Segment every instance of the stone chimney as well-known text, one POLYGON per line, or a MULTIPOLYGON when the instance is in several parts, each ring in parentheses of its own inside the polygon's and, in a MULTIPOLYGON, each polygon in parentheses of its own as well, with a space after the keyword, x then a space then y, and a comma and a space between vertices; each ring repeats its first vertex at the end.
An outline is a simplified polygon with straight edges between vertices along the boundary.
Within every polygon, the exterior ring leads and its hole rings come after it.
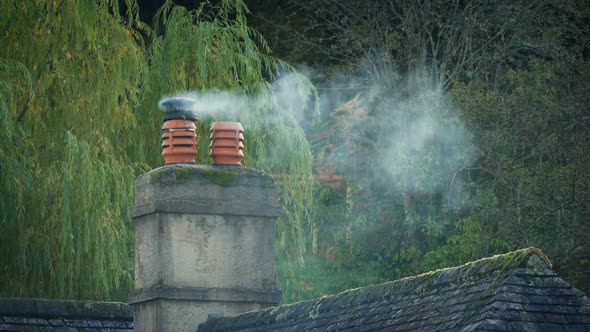
POLYGON ((177 163, 163 166, 140 176, 137 180, 134 205, 130 211, 135 225, 135 289, 128 300, 135 308, 134 322, 136 331, 193 331, 211 315, 231 315, 265 308, 279 303, 281 292, 277 289, 274 244, 276 219, 279 215, 273 179, 262 172, 254 169, 223 165, 196 165, 188 163, 177 163))

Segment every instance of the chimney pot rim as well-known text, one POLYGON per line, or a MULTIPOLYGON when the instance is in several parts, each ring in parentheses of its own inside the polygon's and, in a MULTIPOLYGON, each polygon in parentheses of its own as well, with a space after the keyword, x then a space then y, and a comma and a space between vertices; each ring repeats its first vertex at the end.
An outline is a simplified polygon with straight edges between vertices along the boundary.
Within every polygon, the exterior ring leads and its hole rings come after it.
POLYGON ((158 104, 158 108, 166 113, 164 114, 163 121, 174 119, 185 119, 195 121, 198 119, 194 111, 196 100, 192 98, 186 97, 172 97, 165 99, 158 104))
POLYGON ((235 131, 244 132, 244 128, 240 122, 213 122, 212 124, 211 122, 210 130, 213 131, 235 131))

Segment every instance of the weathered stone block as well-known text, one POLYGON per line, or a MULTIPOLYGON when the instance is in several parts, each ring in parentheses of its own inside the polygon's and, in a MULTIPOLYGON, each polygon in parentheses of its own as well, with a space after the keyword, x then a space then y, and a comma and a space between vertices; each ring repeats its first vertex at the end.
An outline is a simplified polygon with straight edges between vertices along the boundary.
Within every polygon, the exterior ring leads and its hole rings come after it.
POLYGON ((229 315, 263 308, 279 303, 280 297, 276 281, 274 242, 276 218, 279 214, 273 179, 257 170, 232 166, 210 166, 183 164, 162 166, 137 178, 135 203, 129 214, 134 218, 136 243, 135 290, 129 300, 135 307, 135 328, 139 331, 192 331, 211 314, 229 315))
POLYGON ((231 166, 217 166, 182 164, 176 164, 160 167, 140 176, 136 181, 136 189, 134 205, 130 210, 131 217, 136 218, 156 212, 250 216, 277 217, 281 214, 276 199, 276 194, 273 179, 262 172, 254 169, 231 166))
POLYGON ((231 216, 155 213, 136 219, 136 288, 142 288, 167 286, 174 287, 200 287, 254 289, 275 289, 276 283, 274 245, 275 221, 270 218, 231 216))

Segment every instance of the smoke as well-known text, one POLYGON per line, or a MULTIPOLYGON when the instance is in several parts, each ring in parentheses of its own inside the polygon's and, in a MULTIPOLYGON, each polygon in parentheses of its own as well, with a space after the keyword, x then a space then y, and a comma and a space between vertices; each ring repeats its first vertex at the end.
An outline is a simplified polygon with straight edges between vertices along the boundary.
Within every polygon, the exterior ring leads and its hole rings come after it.
MULTIPOLYGON (((179 97, 190 98, 195 102, 192 110, 199 118, 204 117, 219 116, 232 118, 236 116, 239 111, 249 109, 249 97, 234 92, 217 90, 209 90, 211 91, 198 92, 194 91, 174 94, 174 97, 179 97)), ((158 104, 160 105, 173 96, 168 96, 161 98, 158 104)))
POLYGON ((376 104, 378 110, 376 114, 381 124, 379 142, 382 147, 381 157, 379 161, 379 167, 396 186, 404 191, 433 193, 443 190, 445 186, 450 185, 450 181, 457 170, 469 166, 474 159, 476 150, 471 141, 471 136, 466 129, 460 115, 449 98, 439 89, 422 85, 406 96, 388 97, 376 104))
MULTIPOLYGON (((313 107, 311 103, 314 97, 315 91, 313 86, 303 74, 290 72, 279 75, 277 79, 255 94, 246 94, 236 91, 214 90, 201 91, 179 92, 173 96, 189 98, 195 101, 192 111, 200 118, 210 118, 219 121, 241 121, 245 124, 253 122, 264 127, 271 127, 281 122, 295 121, 301 124, 313 117, 313 107)), ((165 96, 159 100, 159 105, 172 96, 165 96)))
POLYGON ((270 128, 281 125, 308 127, 320 117, 320 125, 330 124, 326 130, 337 132, 326 139, 310 138, 320 156, 332 171, 350 177, 371 175, 369 181, 410 193, 434 193, 444 191, 453 197, 449 199, 450 204, 461 196, 461 184, 456 174, 471 164, 479 152, 472 139, 450 97, 423 70, 404 75, 397 74, 391 64, 386 63, 378 69, 378 75, 340 75, 322 83, 319 89, 319 107, 321 114, 314 113, 315 91, 307 77, 321 78, 326 76, 305 67, 298 73, 284 73, 258 93, 247 95, 238 92, 217 90, 184 92, 176 95, 191 98, 196 101, 193 110, 199 118, 209 118, 216 121, 240 121, 247 127, 253 125, 270 128))
POLYGON ((394 70, 395 66, 387 63, 376 70, 373 66, 369 75, 369 69, 361 68, 361 74, 355 77, 337 77, 334 81, 325 83, 321 94, 323 114, 330 114, 327 118, 333 125, 325 132, 337 132, 330 140, 321 144, 330 145, 330 151, 320 151, 321 155, 328 156, 325 163, 332 164, 335 170, 348 177, 367 177, 366 182, 376 184, 381 188, 387 188, 406 193, 447 193, 449 206, 456 207, 460 204, 462 185, 456 174, 470 166, 479 153, 473 142, 472 138, 450 96, 423 70, 401 75, 394 70), (353 89, 346 89, 353 84, 353 89))
POLYGON ((316 115, 314 111, 315 105, 311 102, 316 98, 315 88, 307 77, 310 73, 307 68, 300 68, 299 73, 290 73, 280 76, 278 80, 273 84, 275 93, 274 96, 279 109, 283 110, 292 115, 293 119, 303 127, 315 120, 316 115))

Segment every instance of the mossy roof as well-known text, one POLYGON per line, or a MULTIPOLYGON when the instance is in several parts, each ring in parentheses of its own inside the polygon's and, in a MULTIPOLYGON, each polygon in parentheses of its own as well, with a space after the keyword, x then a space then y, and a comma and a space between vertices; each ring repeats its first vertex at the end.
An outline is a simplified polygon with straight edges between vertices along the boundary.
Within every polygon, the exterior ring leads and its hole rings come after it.
POLYGON ((344 291, 338 294, 293 304, 279 306, 230 317, 213 317, 199 327, 199 331, 368 331, 372 330, 419 331, 470 331, 474 330, 551 331, 573 330, 590 331, 590 300, 586 295, 563 280, 551 269, 551 263, 539 249, 529 248, 478 260, 461 266, 434 271, 386 283, 344 291))
POLYGON ((26 331, 31 332, 42 331, 71 332, 82 331, 105 332, 117 331, 118 332, 133 331, 133 309, 125 303, 109 302, 61 300, 8 298, 0 298, 0 331, 26 331))

